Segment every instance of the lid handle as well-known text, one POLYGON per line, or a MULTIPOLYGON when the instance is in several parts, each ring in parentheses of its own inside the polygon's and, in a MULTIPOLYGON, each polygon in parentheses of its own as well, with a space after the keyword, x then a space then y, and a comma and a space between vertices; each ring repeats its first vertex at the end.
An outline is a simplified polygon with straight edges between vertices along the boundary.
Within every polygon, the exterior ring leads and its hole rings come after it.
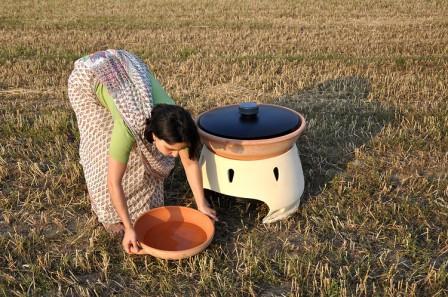
POLYGON ((239 104, 239 112, 241 116, 245 116, 256 117, 258 113, 259 108, 256 102, 244 102, 239 104))

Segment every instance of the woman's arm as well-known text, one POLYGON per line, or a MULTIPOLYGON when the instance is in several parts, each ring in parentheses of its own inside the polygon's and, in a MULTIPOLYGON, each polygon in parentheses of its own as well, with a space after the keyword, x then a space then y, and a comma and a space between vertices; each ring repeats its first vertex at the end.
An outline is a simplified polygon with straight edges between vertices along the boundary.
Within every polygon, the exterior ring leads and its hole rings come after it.
POLYGON ((202 178, 202 174, 198 164, 197 160, 191 160, 187 149, 179 150, 179 155, 187 177, 187 180, 193 193, 198 210, 207 215, 216 221, 218 221, 216 214, 216 211, 210 208, 209 204, 205 198, 203 187, 202 178))
POLYGON ((133 250, 138 251, 139 247, 136 238, 136 234, 134 230, 132 222, 130 218, 126 201, 122 185, 122 179, 126 170, 126 164, 115 160, 109 156, 108 163, 108 178, 107 182, 112 204, 117 212, 124 226, 125 230, 124 237, 122 243, 124 250, 128 253, 132 253, 133 250))

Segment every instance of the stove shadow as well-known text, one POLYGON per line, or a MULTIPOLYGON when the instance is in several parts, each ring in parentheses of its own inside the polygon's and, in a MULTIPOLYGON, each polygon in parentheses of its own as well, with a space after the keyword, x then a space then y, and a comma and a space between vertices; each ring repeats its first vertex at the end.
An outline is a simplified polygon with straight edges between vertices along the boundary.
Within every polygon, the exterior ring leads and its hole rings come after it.
POLYGON ((305 189, 300 203, 305 203, 309 199, 320 194, 324 187, 338 174, 346 170, 347 164, 354 159, 356 149, 366 144, 378 134, 394 117, 394 111, 380 104, 379 100, 370 96, 371 85, 367 79, 357 76, 349 76, 323 82, 312 88, 301 91, 294 95, 281 97, 272 103, 291 108, 303 114, 307 122, 307 126, 304 132, 297 142, 305 178, 305 189))

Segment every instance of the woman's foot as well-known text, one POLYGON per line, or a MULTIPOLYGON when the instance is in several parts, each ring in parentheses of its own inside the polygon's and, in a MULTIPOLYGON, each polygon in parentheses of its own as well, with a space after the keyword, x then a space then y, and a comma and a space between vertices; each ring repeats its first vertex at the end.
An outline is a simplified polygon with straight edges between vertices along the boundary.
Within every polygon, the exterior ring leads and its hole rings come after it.
POLYGON ((124 227, 122 223, 120 222, 121 223, 107 224, 103 223, 103 225, 106 230, 110 235, 115 236, 119 236, 121 239, 124 235, 124 227))

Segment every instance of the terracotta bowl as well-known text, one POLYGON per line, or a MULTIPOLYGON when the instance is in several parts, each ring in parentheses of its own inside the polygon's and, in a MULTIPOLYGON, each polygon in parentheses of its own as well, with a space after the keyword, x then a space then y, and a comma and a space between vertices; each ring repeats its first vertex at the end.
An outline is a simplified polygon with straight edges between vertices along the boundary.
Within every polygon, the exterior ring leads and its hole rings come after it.
MULTIPOLYGON (((282 136, 265 139, 251 140, 243 140, 220 137, 206 132, 198 125, 198 130, 202 143, 208 147, 212 152, 218 155, 229 159, 242 160, 259 160, 274 157, 282 154, 288 151, 294 144, 304 130, 306 125, 305 117, 294 110, 285 107, 281 107, 297 115, 301 120, 301 124, 299 128, 292 132, 282 136)), ((198 120, 202 114, 200 114, 197 119, 198 120)), ((273 124, 275 124, 275 119, 273 119, 273 124)))
POLYGON ((191 208, 179 206, 166 206, 164 207, 154 208, 143 214, 136 220, 134 227, 137 235, 137 239, 140 243, 142 248, 138 254, 148 254, 158 258, 167 259, 180 259, 192 256, 204 250, 211 242, 214 236, 215 228, 212 219, 197 210, 191 208))

